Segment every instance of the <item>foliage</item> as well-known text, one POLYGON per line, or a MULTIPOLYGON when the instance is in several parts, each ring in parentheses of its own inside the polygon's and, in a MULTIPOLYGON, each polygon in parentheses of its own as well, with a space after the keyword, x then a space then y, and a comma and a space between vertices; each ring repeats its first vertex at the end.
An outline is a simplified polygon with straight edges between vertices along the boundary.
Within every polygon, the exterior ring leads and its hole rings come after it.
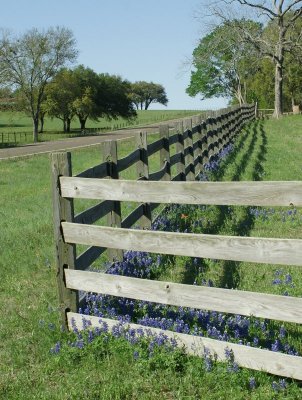
POLYGON ((59 72, 58 72, 51 82, 47 86, 45 92, 46 97, 42 104, 42 108, 50 117, 54 117, 59 119, 63 121, 63 132, 70 132, 70 124, 72 119, 75 114, 75 111, 72 106, 76 84, 75 80, 73 78, 73 72, 67 69, 63 69, 59 72))
POLYGON ((243 20, 238 21, 228 21, 218 26, 201 40, 193 52, 193 65, 195 69, 191 74, 191 79, 190 84, 187 89, 187 93, 192 96, 196 96, 199 92, 205 98, 224 96, 230 98, 235 98, 240 105, 246 102, 246 83, 248 76, 252 74, 254 64, 251 60, 254 53, 250 45, 242 42, 238 36, 237 25, 242 25, 247 30, 251 32, 256 32, 261 35, 261 26, 253 21, 243 20))
POLYGON ((72 33, 69 29, 57 27, 43 31, 39 31, 35 28, 27 32, 18 38, 14 37, 9 32, 3 32, 0 42, 0 54, 1 80, 5 85, 19 90, 22 95, 24 109, 31 115, 33 122, 33 129, 34 141, 37 141, 38 135, 38 125, 40 112, 46 86, 50 79, 53 78, 60 68, 69 62, 73 62, 76 58, 77 54, 75 47, 75 41, 72 33))
POLYGON ((50 84, 47 90, 47 98, 43 106, 46 111, 52 116, 62 119, 66 127, 66 131, 69 131, 71 118, 76 115, 79 120, 81 130, 85 129, 86 122, 88 118, 96 121, 100 118, 105 117, 109 120, 121 117, 129 119, 133 118, 136 114, 128 95, 129 91, 129 83, 117 76, 106 74, 98 74, 91 69, 81 65, 72 70, 63 70, 59 72, 50 84))
POLYGON ((277 119, 283 112, 283 83, 285 67, 285 54, 290 53, 296 57, 301 57, 302 52, 301 31, 301 17, 302 15, 301 0, 293 0, 286 2, 279 0, 272 3, 266 0, 262 4, 252 0, 237 0, 239 4, 258 11, 258 19, 266 20, 265 28, 263 30, 262 35, 254 34, 246 30, 243 26, 237 25, 238 31, 242 40, 253 46, 260 56, 268 58, 273 62, 275 70, 274 71, 274 115, 277 119))
POLYGON ((143 81, 137 81, 139 82, 132 83, 131 86, 130 96, 131 100, 135 105, 137 109, 146 110, 148 109, 151 103, 158 103, 163 105, 167 105, 168 101, 165 91, 164 87, 162 85, 151 82, 150 83, 143 81))
POLYGON ((255 100, 263 107, 275 108, 274 116, 279 117, 285 109, 289 109, 295 102, 301 100, 300 82, 302 49, 301 24, 302 9, 300 5, 302 0, 284 2, 280 0, 273 2, 266 0, 262 2, 251 0, 237 0, 222 8, 213 4, 210 8, 220 22, 209 34, 202 38, 199 45, 193 52, 193 67, 196 69, 192 72, 190 85, 187 89, 187 93, 194 96, 200 92, 204 97, 226 96, 230 98, 232 103, 255 100), (249 20, 240 17, 244 12, 244 8, 248 9, 249 20), (236 18, 230 17, 230 12, 238 14, 236 18), (236 7, 230 9, 234 3, 238 3, 236 7))

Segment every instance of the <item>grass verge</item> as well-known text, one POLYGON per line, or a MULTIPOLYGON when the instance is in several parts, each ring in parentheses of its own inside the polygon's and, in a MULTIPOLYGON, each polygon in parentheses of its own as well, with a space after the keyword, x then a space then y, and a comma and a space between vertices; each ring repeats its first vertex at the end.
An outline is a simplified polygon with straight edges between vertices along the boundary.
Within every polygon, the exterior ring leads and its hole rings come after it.
MULTIPOLYGON (((0 330, 1 334, 0 349, 0 398, 9 399, 144 399, 300 399, 302 394, 298 382, 283 381, 264 373, 242 370, 237 373, 229 371, 227 365, 216 363, 209 372, 204 360, 185 356, 181 351, 175 352, 159 349, 153 358, 146 356, 136 357, 135 351, 144 351, 129 345, 123 338, 100 340, 82 350, 68 347, 68 342, 74 339, 73 335, 61 332, 58 318, 52 233, 52 215, 49 162, 48 156, 43 155, 24 160, 2 161, 0 167, 1 206, 0 211, 0 275, 0 330), (50 349, 59 341, 64 344, 61 353, 57 356, 50 353, 50 349)), ((300 151, 302 119, 299 115, 276 121, 267 121, 242 132, 236 143, 235 151, 212 179, 269 180, 300 180, 301 172, 300 151)), ((302 296, 302 286, 299 268, 288 266, 276 276, 277 267, 246 264, 228 266, 219 264, 205 266, 191 274, 190 279, 214 280, 215 285, 282 294, 284 290, 290 290, 290 295, 302 296), (289 272, 292 278, 293 287, 286 283, 286 276, 289 272), (279 279, 282 284, 273 284, 274 279, 279 279)), ((297 210, 293 216, 282 209, 276 209, 273 214, 268 210, 258 209, 258 214, 248 209, 236 208, 231 212, 223 208, 210 209, 205 216, 205 227, 223 232, 233 232, 238 228, 252 236, 301 237, 301 211, 297 210)), ((73 151, 73 169, 76 173, 97 163, 101 160, 100 148, 73 151)), ((170 269, 168 273, 173 280, 184 280, 182 263, 177 270, 170 269)), ((123 151, 128 152, 133 145, 128 141, 123 151)), ((195 221, 194 213, 188 210, 189 220, 195 221)), ((293 342, 301 343, 300 334, 293 342)))

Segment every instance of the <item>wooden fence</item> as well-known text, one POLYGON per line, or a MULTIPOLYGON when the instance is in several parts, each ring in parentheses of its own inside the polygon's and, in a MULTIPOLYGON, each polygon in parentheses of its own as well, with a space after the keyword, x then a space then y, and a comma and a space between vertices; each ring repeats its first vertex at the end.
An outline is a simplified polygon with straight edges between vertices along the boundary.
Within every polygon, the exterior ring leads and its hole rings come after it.
MULTIPOLYGON (((0 145, 16 145, 20 143, 31 143, 33 135, 32 132, 0 132, 0 145)), ((69 133, 61 133, 65 138, 69 138, 101 133, 100 132, 111 128, 87 128, 84 130, 74 129, 69 133)), ((41 141, 56 140, 56 136, 58 135, 58 132, 51 132, 45 131, 47 132, 39 133, 39 140, 41 141)))
MULTIPOLYGON (((246 122, 254 119, 254 107, 245 106, 204 121, 199 118, 193 125, 191 119, 177 125, 176 132, 170 132, 167 126, 161 126, 159 141, 147 145, 146 135, 141 133, 137 139, 138 149, 123 159, 118 159, 116 142, 106 142, 104 156, 105 162, 72 178, 70 153, 54 153, 52 157, 54 216, 59 294, 64 322, 70 329, 74 321, 79 330, 84 328, 83 315, 77 313, 79 290, 171 305, 231 313, 290 322, 302 323, 302 299, 259 293, 156 281, 87 271, 88 267, 108 248, 111 259, 121 257, 121 249, 196 257, 286 265, 302 265, 302 240, 243 237, 154 231, 142 229, 151 226, 152 211, 157 204, 203 204, 261 206, 302 206, 302 182, 196 182, 195 178, 203 169, 205 164, 230 142, 246 122), (103 201, 74 217, 73 199, 95 199, 103 201), (118 180, 120 172, 136 164, 138 181, 118 180), (142 203, 122 221, 121 214, 121 201, 142 203), (156 152, 160 153, 160 171, 149 174, 148 158, 156 152), (75 244, 91 246, 85 252, 76 257, 75 244), (107 214, 108 226, 91 225, 107 214), (171 145, 176 145, 177 151, 171 157, 170 150, 171 145), (171 165, 176 165, 176 176, 171 175, 171 165), (141 229, 128 229, 138 222, 141 229)), ((232 350, 237 363, 241 366, 302 380, 302 358, 252 347, 207 338, 168 331, 164 331, 165 335, 176 338, 180 346, 184 345, 188 353, 203 355, 205 348, 220 360, 226 360, 225 348, 232 350)), ((162 330, 133 324, 127 324, 133 328, 139 328, 158 333, 162 330)), ((92 326, 99 327, 99 318, 85 315, 85 319, 90 321, 92 326)), ((111 328, 117 321, 103 318, 111 328)))

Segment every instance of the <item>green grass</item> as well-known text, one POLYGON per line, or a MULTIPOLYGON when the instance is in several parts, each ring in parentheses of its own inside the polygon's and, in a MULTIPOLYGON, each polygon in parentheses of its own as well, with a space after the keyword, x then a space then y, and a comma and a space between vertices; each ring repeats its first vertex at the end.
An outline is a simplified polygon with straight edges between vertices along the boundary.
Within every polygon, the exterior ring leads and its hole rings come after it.
MULTIPOLYGON (((175 119, 187 117, 200 113, 200 111, 186 110, 138 110, 136 119, 130 121, 120 118, 116 120, 109 121, 105 119, 100 119, 97 121, 87 119, 86 129, 98 128, 101 132, 120 129, 128 127, 144 126, 150 124, 175 119)), ((0 149, 9 143, 14 144, 32 143, 32 120, 22 112, 9 112, 0 111, 0 149)), ((81 135, 78 119, 74 118, 71 124, 71 134, 63 133, 62 121, 56 118, 51 119, 46 117, 44 125, 44 133, 39 135, 39 141, 50 141, 81 135)))
MULTIPOLYGON (((48 155, 0 162, 0 318, 0 398, 11 400, 48 399, 259 399, 300 399, 302 395, 299 385, 289 380, 287 389, 279 392, 272 391, 272 382, 279 379, 260 372, 243 369, 237 374, 228 374, 225 364, 219 364, 210 372, 205 371, 202 360, 177 353, 160 353, 151 361, 145 358, 137 362, 133 356, 133 349, 123 340, 111 340, 106 344, 99 342, 84 351, 74 351, 66 345, 59 356, 52 356, 49 350, 58 340, 66 344, 72 335, 61 332, 59 319, 55 277, 50 171, 48 155), (257 389, 249 390, 248 379, 253 376, 257 381, 257 389)), ((235 151, 216 178, 223 180, 301 180, 301 158, 300 154, 302 118, 298 115, 277 121, 269 120, 247 130, 238 138, 235 151)), ((282 291, 283 287, 271 285, 275 270, 280 267, 245 263, 233 265, 218 263, 203 269, 201 277, 213 279, 218 286, 227 285, 241 289, 277 293, 282 291)), ((301 237, 301 220, 294 223, 284 221, 277 214, 264 221, 257 219, 250 222, 245 228, 250 236, 301 237)), ((249 218, 245 208, 235 208, 234 213, 226 213, 224 209, 210 209, 211 223, 220 232, 235 232, 239 224, 249 218)), ((101 147, 73 151, 73 170, 75 174, 99 162, 101 158, 101 147)), ((284 266, 284 273, 291 271, 295 285, 291 295, 302 296, 301 274, 298 267, 284 266)), ((129 152, 133 144, 126 141, 120 154, 129 152)), ((182 280, 181 266, 178 274, 171 277, 175 280, 182 280)), ((300 339, 294 339, 295 343, 301 343, 300 339)))

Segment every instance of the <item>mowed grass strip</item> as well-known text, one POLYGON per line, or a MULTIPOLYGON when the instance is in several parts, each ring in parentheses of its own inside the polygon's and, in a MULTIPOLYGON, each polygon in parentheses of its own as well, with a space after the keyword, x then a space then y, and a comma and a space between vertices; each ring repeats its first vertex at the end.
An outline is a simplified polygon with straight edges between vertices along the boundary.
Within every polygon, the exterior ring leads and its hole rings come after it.
MULTIPOLYGON (((277 379, 266 374, 243 370, 238 374, 229 374, 223 365, 206 373, 201 360, 180 354, 160 354, 153 360, 146 359, 138 363, 133 356, 133 348, 123 340, 113 340, 103 347, 99 344, 82 352, 77 349, 65 350, 60 357, 50 355, 50 349, 58 341, 67 343, 69 335, 61 332, 57 308, 57 297, 55 275, 50 171, 49 157, 44 155, 31 158, 0 162, 0 317, 0 399, 71 399, 75 398, 96 399, 239 399, 301 399, 301 391, 298 384, 287 382, 287 389, 279 392, 272 388, 272 383, 277 379), (257 388, 252 391, 248 382, 254 376, 257 380, 257 388)), ((253 125, 239 136, 236 142, 235 150, 228 163, 222 166, 223 171, 218 178, 225 180, 301 180, 302 160, 300 156, 302 117, 294 116, 275 121, 271 120, 253 125)), ((271 281, 274 271, 264 266, 259 274, 259 265, 254 269, 248 264, 246 268, 240 267, 239 271, 229 270, 238 288, 270 292, 272 287, 271 281)), ((75 174, 102 161, 101 146, 88 149, 73 151, 73 170, 75 174)), ((269 220, 270 227, 267 236, 301 237, 299 223, 295 228, 290 222, 274 221, 275 217, 269 220)), ((236 222, 224 216, 220 231, 233 230, 239 217, 245 220, 246 215, 243 209, 241 217, 236 214, 236 222)), ((260 218, 248 229, 251 236, 257 235, 264 228, 260 218)), ((126 154, 133 149, 133 142, 126 142, 120 152, 126 154)), ((298 283, 293 294, 301 296, 301 287, 298 283)), ((295 268, 294 280, 298 282, 300 272, 295 268)), ((214 277, 218 282, 221 277, 219 269, 214 277)))
MULTIPOLYGON (((88 119, 86 125, 86 130, 97 128, 102 132, 108 131, 142 126, 143 127, 149 124, 160 123, 170 120, 182 118, 188 118, 196 114, 200 114, 201 110, 138 110, 136 118, 128 121, 122 118, 110 121, 106 119, 102 118, 95 120, 88 119)), ((6 145, 9 141, 12 145, 16 142, 18 145, 26 143, 32 143, 32 119, 23 112, 0 111, 0 147, 6 145)), ((43 134, 39 134, 39 141, 48 141, 57 140, 82 135, 79 126, 78 118, 74 117, 71 124, 71 133, 63 133, 63 124, 61 120, 57 118, 53 118, 45 117, 43 134)), ((95 131, 90 134, 97 134, 95 131)), ((88 131, 85 135, 89 135, 88 131)))

